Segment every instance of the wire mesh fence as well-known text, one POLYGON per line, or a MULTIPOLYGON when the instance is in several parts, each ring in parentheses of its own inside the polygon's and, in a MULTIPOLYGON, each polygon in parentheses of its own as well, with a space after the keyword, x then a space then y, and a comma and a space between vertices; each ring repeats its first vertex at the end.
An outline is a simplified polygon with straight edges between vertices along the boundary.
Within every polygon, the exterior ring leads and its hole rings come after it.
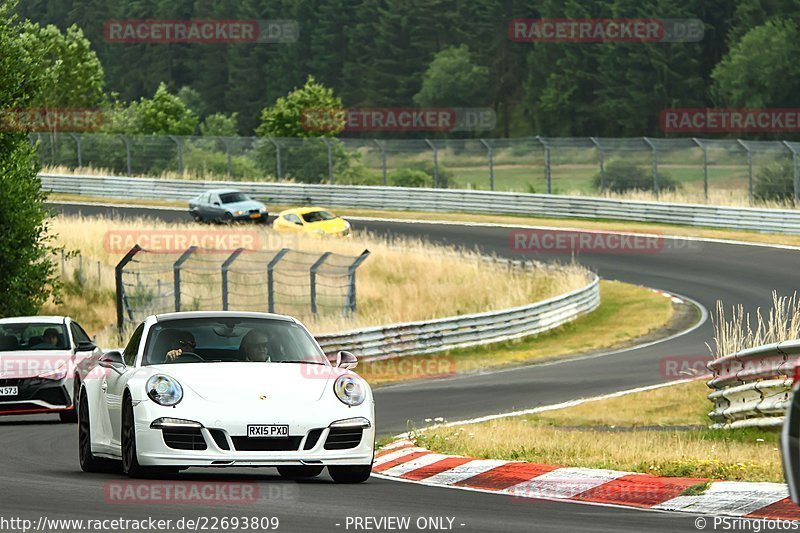
POLYGON ((327 252, 320 254, 284 248, 270 251, 256 251, 240 248, 233 251, 191 247, 181 252, 164 253, 151 251, 135 245, 115 267, 117 310, 117 326, 121 329, 128 323, 138 323, 149 315, 175 311, 232 310, 270 312, 303 316, 340 313, 348 317, 356 312, 356 270, 369 254, 368 249, 354 257, 327 252))
POLYGON ((799 198, 797 163, 798 143, 731 139, 578 138, 456 139, 409 139, 315 138, 197 137, 56 133, 31 135, 43 164, 74 168, 91 167, 122 174, 171 175, 201 177, 225 177, 236 180, 290 181, 313 183, 414 186, 591 195, 629 190, 645 190, 656 194, 677 189, 706 201, 711 193, 738 194, 746 199, 795 200, 799 198))

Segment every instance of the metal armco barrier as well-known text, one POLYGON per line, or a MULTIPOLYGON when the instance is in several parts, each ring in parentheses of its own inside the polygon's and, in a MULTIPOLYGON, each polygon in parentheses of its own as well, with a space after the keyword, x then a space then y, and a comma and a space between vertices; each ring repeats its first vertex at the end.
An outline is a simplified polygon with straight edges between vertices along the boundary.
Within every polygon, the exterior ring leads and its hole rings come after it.
POLYGON ((764 427, 781 425, 789 402, 794 368, 800 357, 800 340, 791 340, 745 350, 714 360, 707 365, 714 375, 708 384, 714 390, 708 397, 714 405, 714 409, 709 414, 715 428, 733 428, 759 426, 764 427))
POLYGON ((592 280, 584 287, 556 297, 528 305, 508 309, 429 320, 371 327, 332 334, 316 335, 316 339, 329 357, 339 350, 348 350, 363 360, 377 360, 409 355, 417 355, 514 339, 536 334, 557 327, 597 308, 600 302, 599 279, 593 275, 592 280))
POLYGON ((87 196, 138 199, 187 200, 209 189, 226 187, 238 189, 268 204, 291 205, 323 205, 333 207, 352 207, 381 210, 406 210, 436 212, 460 212, 617 220, 662 223, 704 227, 713 227, 800 235, 800 210, 748 208, 617 200, 586 197, 464 190, 334 185, 228 181, 197 181, 142 178, 41 174, 43 190, 87 196))

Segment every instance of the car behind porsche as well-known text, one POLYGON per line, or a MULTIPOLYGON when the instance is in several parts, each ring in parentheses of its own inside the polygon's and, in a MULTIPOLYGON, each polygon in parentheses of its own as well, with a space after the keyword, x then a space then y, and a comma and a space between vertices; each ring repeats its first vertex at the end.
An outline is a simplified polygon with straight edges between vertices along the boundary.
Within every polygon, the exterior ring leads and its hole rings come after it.
POLYGON ((63 422, 75 422, 77 418, 74 405, 81 382, 85 380, 100 357, 100 351, 79 324, 68 317, 56 316, 32 316, 0 319, 0 415, 47 413, 58 413, 63 422))
POLYGON ((357 364, 354 355, 340 351, 336 365, 332 365, 309 332, 294 318, 271 314, 236 312, 185 312, 150 316, 134 331, 124 352, 106 352, 98 363, 107 370, 100 379, 88 380, 82 386, 79 408, 79 443, 81 468, 85 471, 101 471, 120 463, 124 472, 133 477, 173 472, 190 467, 276 467, 284 477, 312 477, 320 474, 325 466, 335 482, 362 482, 369 478, 374 454, 374 404, 370 386, 350 369, 357 364))

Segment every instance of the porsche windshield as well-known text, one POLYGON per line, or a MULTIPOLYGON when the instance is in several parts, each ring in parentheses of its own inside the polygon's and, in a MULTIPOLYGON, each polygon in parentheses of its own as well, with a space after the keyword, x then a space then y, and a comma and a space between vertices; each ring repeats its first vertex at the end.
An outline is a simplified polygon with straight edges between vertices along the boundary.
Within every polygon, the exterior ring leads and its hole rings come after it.
POLYGON ((143 360, 143 365, 174 363, 225 362, 282 363, 296 363, 329 364, 324 354, 305 330, 292 322, 281 319, 235 318, 207 318, 171 320, 157 323, 150 330, 143 360))

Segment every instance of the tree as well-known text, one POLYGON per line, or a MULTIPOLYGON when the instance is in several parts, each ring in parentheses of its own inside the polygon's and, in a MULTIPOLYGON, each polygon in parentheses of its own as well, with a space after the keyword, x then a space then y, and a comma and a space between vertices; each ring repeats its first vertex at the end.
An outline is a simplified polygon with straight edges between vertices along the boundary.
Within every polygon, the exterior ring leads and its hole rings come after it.
POLYGON ((476 107, 486 103, 489 84, 488 68, 474 64, 468 48, 463 46, 448 48, 436 54, 424 76, 421 89, 413 98, 417 105, 431 107, 445 106, 452 107, 476 107))
POLYGON ((800 66, 796 59, 800 53, 800 32, 796 23, 790 20, 770 21, 747 32, 714 69, 711 76, 715 82, 712 91, 715 102, 720 106, 757 108, 772 107, 796 107, 800 102, 796 88, 800 82, 800 66))
POLYGON ((32 103, 32 107, 51 108, 83 108, 94 107, 102 101, 105 82, 103 67, 81 29, 74 25, 70 26, 64 35, 55 25, 42 26, 26 21, 22 26, 21 39, 29 49, 41 51, 42 57, 41 90, 32 103))
MULTIPOLYGON (((3 268, 3 274, 0 278, 0 316, 34 315, 51 295, 57 296, 60 285, 53 259, 54 249, 48 235, 48 212, 44 205, 45 194, 41 189, 41 183, 37 175, 39 168, 38 160, 25 132, 0 130, 0 228, 0 264, 3 268)), ((29 108, 38 97, 46 80, 42 79, 43 67, 47 61, 41 49, 29 47, 14 13, 15 1, 0 2, 0 78, 0 109, 29 108)))
POLYGON ((255 132, 260 136, 279 137, 298 137, 302 138, 317 137, 332 137, 343 131, 344 123, 340 114, 343 108, 341 99, 335 96, 332 90, 317 82, 313 76, 308 76, 307 80, 303 87, 294 89, 285 97, 278 98, 274 105, 263 109, 261 113, 261 123, 255 132))
POLYGON ((206 117, 204 121, 200 125, 200 134, 203 136, 211 136, 232 137, 237 135, 237 112, 229 116, 222 113, 216 113, 206 117))
POLYGON ((178 96, 169 93, 165 84, 161 82, 152 99, 141 98, 138 104, 138 112, 140 128, 140 133, 170 135, 193 135, 197 126, 198 118, 178 96))
MULTIPOLYGON (((332 173, 337 176, 346 174, 348 181, 359 181, 358 166, 353 164, 355 157, 348 154, 339 139, 330 139, 344 129, 344 119, 341 99, 334 95, 333 90, 315 81, 310 75, 302 88, 296 88, 285 97, 279 97, 273 106, 265 108, 261 114, 261 123, 256 132, 261 136, 284 138, 299 138, 282 141, 282 177, 289 177, 301 182, 314 183, 328 180, 332 173)), ((260 141, 256 149, 256 157, 264 171, 270 173, 276 169, 277 154, 271 143, 260 141)))

